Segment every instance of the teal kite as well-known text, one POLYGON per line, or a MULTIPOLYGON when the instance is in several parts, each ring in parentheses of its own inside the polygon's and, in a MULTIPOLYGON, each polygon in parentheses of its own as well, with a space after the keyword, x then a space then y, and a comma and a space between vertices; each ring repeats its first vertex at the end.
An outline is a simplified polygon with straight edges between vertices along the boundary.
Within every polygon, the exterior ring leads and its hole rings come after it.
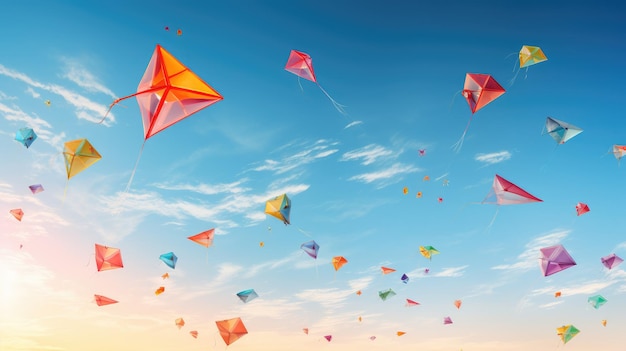
POLYGON ((15 140, 19 142, 25 146, 27 148, 29 148, 33 142, 37 139, 37 135, 36 134, 32 128, 20 128, 16 133, 15 140))
POLYGON ((173 252, 169 252, 169 253, 162 254, 159 258, 168 266, 173 269, 175 269, 175 266, 177 262, 177 257, 173 252))
POLYGON ((609 301, 601 295, 596 295, 588 298, 588 303, 590 303, 591 304, 593 308, 597 309, 609 301))
POLYGON ((258 295, 255 291, 254 289, 247 289, 249 290, 244 290, 236 294, 244 303, 246 303, 258 297, 258 295))
POLYGON ((563 144, 575 136, 583 132, 583 129, 580 128, 568 123, 549 117, 547 117, 546 122, 546 129, 548 134, 559 144, 563 144))

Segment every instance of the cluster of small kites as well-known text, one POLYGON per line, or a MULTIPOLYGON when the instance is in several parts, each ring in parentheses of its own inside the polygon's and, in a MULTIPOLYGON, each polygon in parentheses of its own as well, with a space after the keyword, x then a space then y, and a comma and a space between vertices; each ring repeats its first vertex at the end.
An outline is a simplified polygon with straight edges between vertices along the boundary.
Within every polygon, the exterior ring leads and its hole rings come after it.
MULTIPOLYGON (((146 70, 134 94, 117 99, 110 105, 109 110, 122 100, 135 97, 139 105, 144 131, 144 143, 151 137, 195 113, 223 99, 221 95, 160 45, 157 45, 146 70)), ((505 89, 489 74, 467 73, 462 94, 470 108, 472 115, 505 93, 505 89)), ((68 181, 92 166, 103 157, 86 138, 65 142, 63 153, 68 181)), ((494 178, 491 191, 483 203, 502 205, 522 204, 543 201, 497 174, 494 178)), ((340 113, 345 114, 343 106, 335 101, 317 82, 310 55, 292 49, 284 69, 302 78, 314 82, 340 113)), ((561 244, 540 249, 541 271, 545 277, 575 266, 576 262, 561 244)), ((121 249, 95 244, 95 257, 97 270, 102 271, 123 268, 121 249)), ((563 144, 581 133, 582 129, 571 124, 548 116, 545 125, 546 132, 559 144, 563 144)), ((216 321, 216 326, 225 343, 229 345, 248 333, 240 316, 231 319, 216 321)), ((278 219, 286 225, 290 224, 291 201, 285 193, 265 202, 265 213, 278 219)), ((519 53, 519 69, 546 61, 547 57, 539 47, 524 45, 519 53)), ((14 138, 28 149, 38 137, 32 128, 25 127, 18 130, 14 138)), ((187 238, 192 241, 207 248, 213 244, 214 228, 187 238)), ((558 327, 557 332, 564 344, 581 332, 571 324, 558 327)), ((299 247, 312 258, 316 260, 320 246, 312 239, 299 247)), ((613 253, 599 259, 609 271, 624 261, 613 253)), ((235 294, 242 302, 247 303, 259 296, 253 288, 235 294)), ((172 251, 158 257, 170 268, 175 269, 178 258, 172 251)), ((96 293, 93 298, 98 306, 114 304, 119 301, 96 293)), ((440 251, 426 245, 419 248, 421 255, 429 260, 440 251)), ((607 303, 607 299, 600 295, 589 297, 588 302, 596 309, 607 303)), ((349 261, 344 256, 334 256, 331 263, 336 272, 349 261)), ((613 153, 618 162, 626 153, 626 145, 613 145, 613 153)), ((396 295, 392 288, 378 292, 380 299, 384 301, 396 295)), ((589 205, 579 202, 575 207, 578 216, 589 212, 589 205)), ((24 215, 23 209, 11 209, 10 213, 20 222, 24 215)), ((29 186, 33 195, 45 190, 41 183, 29 186)), ((471 121, 471 116, 464 131, 456 146, 459 150, 471 121)), ((413 299, 406 299, 406 306, 416 306, 421 304, 413 299)), ((186 324, 182 317, 173 322, 180 329, 186 324)), ((383 275, 393 273, 395 269, 388 267, 381 267, 383 275)), ((444 324, 453 324, 452 319, 448 315, 442 319, 444 324)), ((155 296, 165 292, 165 288, 161 286, 155 290, 155 296)), ((410 278, 403 273, 400 280, 406 284, 410 278)), ((198 338, 198 330, 191 330, 189 335, 198 338)), ((459 310, 462 302, 456 299, 454 306, 459 310)), ((419 156, 426 156, 426 149, 419 149, 419 156)), ((325 339, 330 342, 333 335, 324 335, 325 339)), ((165 273, 161 278, 168 279, 170 273, 165 273)), ((302 328, 305 334, 309 333, 309 328, 302 328)), ((406 333, 402 331, 397 331, 398 337, 406 333)), ((408 195, 408 188, 404 187, 403 193, 408 195)), ((182 30, 178 29, 176 35, 182 35, 182 30)), ((560 297, 562 292, 557 292, 554 297, 560 297)), ((51 106, 50 100, 45 101, 46 105, 51 106)), ((423 197, 419 191, 415 197, 423 197)), ((423 181, 431 180, 427 175, 423 181)), ((424 274, 430 272, 426 267, 424 274)), ((606 319, 601 322, 606 326, 606 319)), ((106 119, 107 112, 101 122, 106 119)))

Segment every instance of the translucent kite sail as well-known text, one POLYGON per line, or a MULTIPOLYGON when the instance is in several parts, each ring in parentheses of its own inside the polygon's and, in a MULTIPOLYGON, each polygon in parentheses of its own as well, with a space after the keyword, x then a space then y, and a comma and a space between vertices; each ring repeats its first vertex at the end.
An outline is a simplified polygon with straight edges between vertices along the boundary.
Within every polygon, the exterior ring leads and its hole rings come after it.
POLYGON ((519 53, 519 68, 524 68, 547 60, 547 58, 540 47, 537 46, 523 45, 519 53))
POLYGON ((240 292, 236 294, 239 298, 239 299, 245 303, 246 303, 258 297, 258 295, 254 289, 248 289, 246 290, 240 291, 240 292))
POLYGON ((332 264, 336 272, 337 271, 341 268, 341 267, 347 263, 348 263, 348 260, 342 256, 334 256, 332 260, 332 264))
POLYGON ((176 319, 175 320, 175 325, 179 328, 177 329, 181 329, 185 324, 185 322, 183 318, 181 317, 176 319))
POLYGON ((461 309, 460 308, 462 304, 462 301, 460 300, 456 300, 455 299, 454 304, 457 309, 461 309))
POLYGON ((295 50, 291 50, 288 60, 284 69, 300 77, 316 83, 320 89, 332 103, 335 108, 341 113, 345 115, 346 113, 343 108, 344 106, 336 102, 321 86, 317 81, 314 71, 311 58, 309 54, 295 50))
POLYGON ((557 334, 561 339, 564 345, 568 342, 581 331, 572 325, 565 325, 557 328, 557 334))
POLYGON ((432 246, 420 246, 419 250, 422 255, 423 256, 428 259, 431 260, 433 255, 439 254, 440 252, 432 246))
POLYGON ((241 319, 238 317, 226 320, 216 321, 216 324, 222 338, 227 345, 229 345, 236 341, 248 333, 246 328, 241 319))
POLYGON ((563 144, 572 138, 583 132, 583 129, 568 123, 555 119, 551 117, 547 117, 546 122, 545 128, 548 134, 559 144, 563 144))
POLYGON ((42 185, 40 184, 33 184, 35 185, 30 185, 29 188, 31 190, 32 194, 36 194, 44 191, 44 189, 42 185))
POLYGON ((496 174, 494 178, 491 191, 483 201, 482 203, 504 205, 524 204, 534 202, 542 202, 542 200, 527 192, 518 186, 496 174))
POLYGON ((175 269, 175 268, 178 258, 173 252, 171 252, 167 253, 161 254, 159 258, 168 266, 173 269, 175 269))
POLYGON ((24 213, 22 209, 13 209, 8 212, 13 216, 19 221, 21 221, 24 215, 24 213))
POLYGON ((589 297, 587 301, 593 308, 597 309, 599 308, 608 302, 608 300, 601 295, 595 295, 590 297, 589 297))
POLYGON ((94 294, 94 299, 96 303, 99 306, 103 306, 118 303, 118 301, 101 295, 94 294))
POLYGON ((290 219, 291 201, 286 194, 283 194, 267 201, 266 200, 265 213, 274 217, 282 221, 286 225, 290 224, 290 219))
POLYGON ((198 336, 198 331, 194 330, 189 332, 190 334, 193 338, 197 338, 198 336))
POLYGON ((420 305, 420 303, 411 299, 408 299, 407 297, 405 306, 409 307, 414 306, 420 305))
POLYGON ((387 299, 396 295, 396 293, 390 288, 386 290, 379 291, 379 296, 382 301, 386 301, 387 299))
POLYGON ((324 337, 329 343, 332 339, 332 335, 325 335, 324 337))
POLYGON ((473 114, 505 93, 505 89, 489 74, 483 74, 467 73, 462 94, 469 106, 472 115, 469 120, 461 137, 453 146, 458 152, 462 146, 465 136, 469 128, 473 114))
POLYGON ((213 244, 214 234, 215 229, 213 228, 195 235, 191 236, 188 237, 188 239, 194 242, 207 248, 213 244))
POLYGON ((562 245, 557 245, 553 246, 547 247, 540 249, 541 259, 540 265, 544 276, 548 276, 557 273, 561 271, 572 267, 576 265, 576 263, 572 257, 562 245))
POLYGON ((614 145, 613 147, 613 151, 614 157, 618 160, 618 164, 623 156, 626 155, 626 145, 614 145))
POLYGON ((32 128, 20 128, 16 133, 15 140, 19 142, 25 146, 27 148, 29 148, 33 142, 37 139, 37 135, 36 134, 32 128))
POLYGON ((63 152, 68 180, 78 174, 85 170, 97 162, 101 160, 101 156, 98 152, 87 139, 76 139, 78 140, 69 141, 64 144, 64 150, 63 152))
POLYGON ((604 266, 610 270, 611 269, 616 267, 623 262, 623 259, 618 256, 614 253, 610 254, 601 258, 601 261, 604 266))
POLYGON ((391 268, 387 267, 383 267, 385 266, 381 267, 382 274, 384 274, 384 275, 392 273, 396 271, 396 269, 391 268))
POLYGON ((161 294, 165 291, 165 287, 162 286, 158 288, 155 291, 155 295, 157 295, 157 296, 161 294))
POLYGON ((453 322, 451 318, 452 317, 446 316, 448 317, 444 317, 443 323, 444 325, 453 324, 453 322))
POLYGON ((311 257, 315 259, 317 258, 317 256, 319 249, 319 245, 313 240, 301 244, 300 248, 311 257))
POLYGON ((97 244, 95 244, 96 264, 98 271, 110 270, 114 269, 123 268, 123 264, 120 249, 118 248, 114 248, 97 244))

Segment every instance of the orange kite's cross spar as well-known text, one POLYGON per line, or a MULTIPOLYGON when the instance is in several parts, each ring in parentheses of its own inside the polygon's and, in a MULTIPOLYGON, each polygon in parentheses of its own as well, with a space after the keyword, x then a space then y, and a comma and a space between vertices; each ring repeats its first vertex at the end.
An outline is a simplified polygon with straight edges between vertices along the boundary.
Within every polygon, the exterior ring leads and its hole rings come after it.
POLYGON ((100 122, 102 123, 114 105, 125 99, 136 97, 141 112, 144 130, 144 143, 149 138, 187 117, 223 99, 221 95, 162 47, 157 45, 146 70, 137 88, 137 92, 131 95, 116 99, 110 106, 107 112, 100 122))

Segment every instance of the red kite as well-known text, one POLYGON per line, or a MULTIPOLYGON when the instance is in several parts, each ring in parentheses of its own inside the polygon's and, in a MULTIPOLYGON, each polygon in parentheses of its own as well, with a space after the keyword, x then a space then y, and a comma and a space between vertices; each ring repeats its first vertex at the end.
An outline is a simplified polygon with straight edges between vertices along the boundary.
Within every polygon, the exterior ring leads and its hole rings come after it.
POLYGON ((396 269, 385 267, 381 267, 382 273, 385 274, 385 275, 396 271, 396 269))
POLYGON ((97 270, 100 271, 115 269, 119 268, 123 268, 122 259, 120 249, 116 248, 113 248, 97 244, 95 244, 95 249, 97 270))
POLYGON ((98 306, 102 306, 112 304, 118 303, 118 301, 101 295, 94 294, 94 298, 96 303, 98 306))
POLYGON ((317 84, 320 89, 327 97, 332 103, 337 110, 341 113, 345 115, 345 111, 343 110, 343 106, 335 101, 321 86, 317 81, 314 71, 311 57, 306 53, 294 50, 291 50, 290 55, 284 69, 300 77, 311 81, 317 84))
POLYGON ((246 328, 241 319, 238 316, 237 318, 227 319, 229 320, 216 321, 216 324, 219 330, 221 336, 226 344, 229 345, 234 342, 248 333, 246 328))
POLYGON ((587 204, 586 204, 579 202, 576 206, 577 216, 579 216, 590 211, 590 210, 587 204))
POLYGON ((13 209, 9 211, 11 215, 12 215, 19 221, 21 221, 24 214, 25 213, 21 210, 23 209, 13 209))
POLYGON ((455 299, 454 304, 457 309, 460 309, 462 302, 461 300, 456 300, 455 299))
POLYGON ((157 295, 157 296, 161 294, 165 291, 165 288, 162 286, 160 287, 156 290, 155 291, 155 295, 157 295))
POLYGON ((493 181, 492 190, 482 203, 494 203, 500 205, 504 205, 521 204, 535 202, 542 202, 542 200, 532 195, 516 185, 496 174, 493 181))
POLYGON ((208 248, 208 247, 212 245, 214 236, 214 231, 215 229, 213 228, 195 235, 188 237, 188 239, 193 241, 198 244, 208 248))
POLYGON ((198 336, 198 331, 194 330, 189 332, 192 337, 197 338, 198 336))
POLYGON ((329 343, 332 339, 332 335, 327 335, 323 337, 326 339, 329 343))
POLYGON ((421 304, 415 301, 410 299, 406 299, 406 306, 408 307, 420 305, 421 304))

